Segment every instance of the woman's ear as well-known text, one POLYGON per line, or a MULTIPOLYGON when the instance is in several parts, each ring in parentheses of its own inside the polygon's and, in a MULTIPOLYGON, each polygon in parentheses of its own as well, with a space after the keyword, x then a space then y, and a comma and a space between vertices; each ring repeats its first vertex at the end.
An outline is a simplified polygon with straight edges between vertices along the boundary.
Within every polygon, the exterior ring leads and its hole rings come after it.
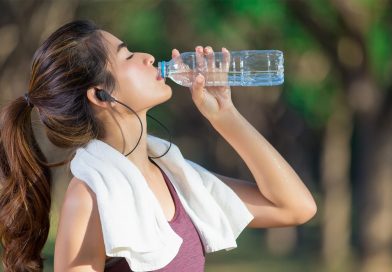
POLYGON ((87 90, 87 94, 86 94, 89 101, 91 103, 96 106, 105 108, 109 106, 109 102, 108 104, 107 101, 103 101, 99 99, 97 95, 97 91, 101 89, 97 87, 92 87, 87 90))

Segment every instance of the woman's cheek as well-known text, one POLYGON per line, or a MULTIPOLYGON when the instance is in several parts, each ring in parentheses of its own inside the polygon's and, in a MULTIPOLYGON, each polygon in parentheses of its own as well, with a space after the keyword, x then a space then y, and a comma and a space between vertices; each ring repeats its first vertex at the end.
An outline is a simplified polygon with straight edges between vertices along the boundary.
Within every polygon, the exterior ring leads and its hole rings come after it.
POLYGON ((121 70, 119 74, 119 82, 121 86, 121 88, 130 89, 130 88, 133 89, 136 82, 135 81, 135 71, 127 66, 125 65, 124 65, 121 70))

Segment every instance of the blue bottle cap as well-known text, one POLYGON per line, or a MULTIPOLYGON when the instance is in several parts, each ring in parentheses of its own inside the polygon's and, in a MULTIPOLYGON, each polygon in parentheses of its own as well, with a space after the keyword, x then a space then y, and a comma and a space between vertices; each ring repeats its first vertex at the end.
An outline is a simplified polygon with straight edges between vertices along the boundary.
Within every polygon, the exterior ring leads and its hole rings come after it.
POLYGON ((165 78, 165 61, 161 61, 161 70, 160 68, 161 73, 161 77, 164 78, 165 78))

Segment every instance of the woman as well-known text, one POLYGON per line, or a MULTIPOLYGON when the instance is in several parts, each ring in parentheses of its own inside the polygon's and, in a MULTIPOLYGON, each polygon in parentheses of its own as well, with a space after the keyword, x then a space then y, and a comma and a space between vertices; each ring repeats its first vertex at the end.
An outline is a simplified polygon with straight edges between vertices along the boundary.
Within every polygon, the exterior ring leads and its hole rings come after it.
MULTIPOLYGON (((180 180, 159 160, 154 161, 150 155, 146 121, 147 111, 171 98, 172 90, 158 75, 152 55, 140 52, 130 52, 124 43, 112 34, 96 27, 91 21, 79 20, 67 24, 55 31, 41 46, 34 55, 28 93, 4 106, 1 111, 1 157, 0 233, 3 249, 3 263, 5 271, 43 271, 43 260, 40 254, 48 236, 51 199, 51 178, 49 168, 69 162, 48 164, 34 137, 30 117, 32 107, 36 108, 50 141, 57 146, 71 149, 72 158, 77 150, 82 150, 93 143, 98 143, 115 155, 119 154, 135 167, 132 174, 141 173, 159 204, 160 210, 158 214, 164 215, 171 228, 165 229, 176 232, 180 246, 164 265, 156 265, 156 271, 204 271, 204 253, 214 251, 209 245, 201 224, 195 220, 203 215, 203 211, 193 212, 191 200, 187 198, 182 186, 189 181, 180 180)), ((190 88, 192 99, 201 113, 242 158, 254 176, 255 183, 228 177, 210 172, 191 162, 186 166, 193 165, 187 171, 196 170, 215 182, 227 195, 231 194, 229 188, 236 194, 231 196, 234 202, 236 196, 240 201, 233 208, 243 205, 245 213, 249 211, 252 219, 246 227, 261 228, 300 225, 311 219, 316 214, 316 205, 309 191, 294 171, 280 155, 237 110, 233 104, 229 87, 204 87, 204 78, 200 74, 190 88)), ((132 257, 126 258, 107 250, 109 235, 103 226, 110 226, 109 222, 102 222, 104 202, 99 206, 100 197, 87 181, 74 176, 70 182, 62 206, 56 241, 54 263, 55 271, 131 271, 132 257)), ((212 48, 197 46, 196 52, 212 56, 212 48)), ((240 214, 221 214, 227 220, 233 220, 240 214)), ((211 201, 215 201, 213 191, 200 183, 200 190, 211 190, 211 201)), ((171 56, 179 56, 178 50, 174 49, 171 56)), ((192 202, 199 201, 200 207, 204 201, 194 198, 192 202)), ((169 155, 170 146, 162 158, 169 155)), ((243 228, 238 226, 237 235, 243 228)))

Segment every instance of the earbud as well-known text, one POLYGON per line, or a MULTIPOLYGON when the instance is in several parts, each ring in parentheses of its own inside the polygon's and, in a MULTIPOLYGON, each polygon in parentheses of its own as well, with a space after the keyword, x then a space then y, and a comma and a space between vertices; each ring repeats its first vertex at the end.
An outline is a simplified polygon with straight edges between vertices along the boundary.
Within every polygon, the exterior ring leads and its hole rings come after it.
POLYGON ((96 97, 101 101, 107 101, 111 102, 115 100, 114 98, 105 91, 101 89, 95 88, 96 90, 96 97))

